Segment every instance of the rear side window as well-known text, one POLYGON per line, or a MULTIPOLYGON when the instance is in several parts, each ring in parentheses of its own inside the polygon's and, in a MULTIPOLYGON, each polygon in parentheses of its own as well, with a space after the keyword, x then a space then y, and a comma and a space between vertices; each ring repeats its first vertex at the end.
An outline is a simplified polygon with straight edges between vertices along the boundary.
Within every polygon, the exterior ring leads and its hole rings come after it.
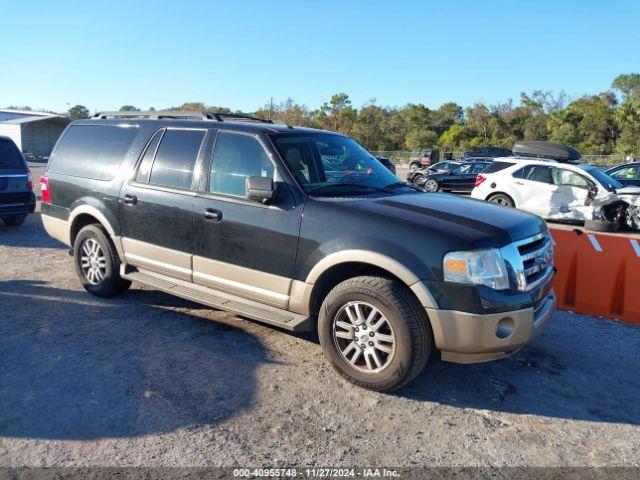
POLYGON ((544 183, 552 184, 554 183, 551 174, 551 168, 544 166, 534 165, 530 165, 522 168, 513 173, 513 177, 516 178, 544 183))
POLYGON ((161 129, 154 134, 144 153, 137 172, 135 180, 139 182, 148 182, 149 176, 155 155, 160 141, 165 130, 161 129))
POLYGON ((50 163, 48 170, 57 173, 100 180, 109 180, 113 179, 124 157, 138 133, 138 129, 133 127, 86 125, 75 125, 70 127, 63 136, 50 163))
POLYGON ((159 185, 182 189, 191 189, 194 167, 206 132, 202 130, 176 130, 170 129, 165 132, 163 136, 154 159, 149 178, 149 183, 159 185))
POLYGON ((488 164, 482 163, 478 163, 480 164, 475 164, 472 169, 472 173, 475 174, 483 172, 485 172, 486 169, 488 164))
POLYGON ((491 173, 495 173, 505 169, 515 164, 511 162, 494 161, 487 168, 483 170, 483 173, 487 174, 491 173))
POLYGON ((219 132, 212 161, 210 180, 210 192, 242 197, 246 197, 245 183, 248 176, 273 177, 274 171, 273 165, 259 141, 250 135, 219 132))
POLYGON ((21 157, 17 148, 12 141, 4 140, 0 140, 0 168, 7 168, 24 167, 21 157))

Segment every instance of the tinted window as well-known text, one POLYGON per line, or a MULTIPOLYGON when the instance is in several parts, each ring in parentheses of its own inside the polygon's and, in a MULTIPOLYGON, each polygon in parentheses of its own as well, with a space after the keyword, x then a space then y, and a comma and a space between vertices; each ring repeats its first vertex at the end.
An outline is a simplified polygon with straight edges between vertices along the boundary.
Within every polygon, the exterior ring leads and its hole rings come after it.
POLYGON ((551 174, 551 168, 544 166, 530 165, 522 168, 513 173, 513 177, 533 181, 552 184, 553 180, 551 174))
POLYGON ((193 173, 199 150, 206 132, 202 130, 167 130, 163 135, 154 160, 149 179, 149 183, 183 189, 191 188, 193 173))
POLYGON ((623 180, 633 180, 637 179, 638 175, 638 166, 627 166, 620 168, 609 173, 610 176, 616 179, 623 180))
POLYGON ((505 169, 515 164, 511 162, 506 162, 496 161, 492 163, 482 172, 487 174, 492 173, 494 173, 505 169))
POLYGON ((157 148, 163 133, 164 133, 164 128, 155 133, 152 138, 147 147, 144 153, 137 172, 135 180, 139 182, 147 182, 149 178, 149 175, 155 154, 156 154, 157 148))
POLYGON ((562 169, 554 168, 552 172, 553 179, 555 184, 560 186, 560 185, 576 187, 583 188, 589 188, 589 184, 585 178, 571 171, 562 169))
POLYGON ((479 163, 479 164, 474 165, 472 169, 472 173, 476 174, 478 173, 485 172, 486 169, 488 164, 483 163, 479 163))
POLYGON ((51 172, 101 180, 111 180, 115 175, 120 164, 134 139, 138 133, 138 129, 130 127, 108 126, 74 125, 68 129, 61 139, 48 168, 51 172))
POLYGON ((23 167, 22 159, 17 148, 13 142, 5 140, 0 140, 0 168, 13 167, 23 167))
POLYGON ((273 166, 259 141, 255 138, 248 135, 225 132, 220 132, 217 138, 212 162, 210 178, 210 192, 244 197, 246 193, 246 178, 250 176, 272 177, 274 172, 273 166))

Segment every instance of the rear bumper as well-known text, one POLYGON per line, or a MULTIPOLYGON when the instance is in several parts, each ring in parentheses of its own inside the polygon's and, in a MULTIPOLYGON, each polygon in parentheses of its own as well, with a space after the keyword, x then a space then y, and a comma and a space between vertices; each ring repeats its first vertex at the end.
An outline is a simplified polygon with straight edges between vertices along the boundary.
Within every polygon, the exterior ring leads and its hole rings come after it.
POLYGON ((30 214, 34 213, 35 209, 35 197, 32 197, 29 202, 20 202, 0 203, 0 218, 5 217, 13 216, 15 215, 30 214))
POLYGON ((507 312, 487 314, 476 314, 450 310, 426 309, 431 323, 436 345, 441 351, 442 360, 458 363, 477 363, 501 358, 509 355, 529 343, 539 333, 543 330, 554 310, 556 301, 555 293, 552 289, 543 300, 534 307, 507 312))

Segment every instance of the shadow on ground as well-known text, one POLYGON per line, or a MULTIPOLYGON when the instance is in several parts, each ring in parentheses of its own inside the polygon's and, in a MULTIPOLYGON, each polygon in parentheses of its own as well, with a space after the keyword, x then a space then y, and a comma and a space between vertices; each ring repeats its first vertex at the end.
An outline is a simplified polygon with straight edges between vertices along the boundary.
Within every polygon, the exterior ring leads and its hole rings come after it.
POLYGON ((40 212, 35 212, 34 214, 28 215, 27 219, 23 225, 19 226, 7 226, 0 220, 0 247, 5 246, 27 248, 52 248, 56 249, 69 248, 51 237, 47 234, 43 227, 40 212))
POLYGON ((640 327, 557 310, 546 330, 530 345, 508 358, 492 362, 473 365, 460 365, 438 361, 432 357, 424 372, 411 384, 395 394, 412 399, 452 405, 458 407, 590 421, 640 424, 640 327))
POLYGON ((141 435, 171 431, 177 428, 218 423, 251 406, 256 388, 255 371, 258 366, 268 361, 262 344, 250 334, 225 324, 161 308, 165 305, 198 308, 192 304, 154 291, 132 290, 120 298, 101 300, 82 292, 52 288, 42 281, 0 281, 0 437, 73 439, 78 440, 141 435))

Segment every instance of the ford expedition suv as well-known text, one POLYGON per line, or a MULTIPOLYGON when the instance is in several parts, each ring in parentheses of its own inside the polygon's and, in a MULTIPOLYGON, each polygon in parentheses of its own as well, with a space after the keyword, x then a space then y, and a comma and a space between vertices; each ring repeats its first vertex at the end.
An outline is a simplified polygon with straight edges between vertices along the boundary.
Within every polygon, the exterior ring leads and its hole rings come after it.
POLYGON ((355 384, 375 390, 390 390, 406 384, 422 370, 431 352, 437 349, 445 361, 472 363, 502 358, 524 346, 544 327, 554 308, 553 275, 553 244, 544 221, 537 216, 484 202, 419 191, 403 183, 355 141, 340 134, 215 113, 139 112, 123 114, 106 113, 70 124, 57 143, 42 179, 42 217, 47 233, 71 247, 77 274, 87 292, 105 297, 123 293, 135 281, 183 298, 288 330, 305 331, 317 329, 324 352, 337 371, 355 384), (321 152, 331 151, 342 167, 327 176, 321 152))
POLYGON ((0 136, 0 217, 7 226, 18 226, 25 222, 27 215, 34 212, 36 200, 33 190, 33 182, 31 173, 21 153, 13 141, 8 137, 0 136))

